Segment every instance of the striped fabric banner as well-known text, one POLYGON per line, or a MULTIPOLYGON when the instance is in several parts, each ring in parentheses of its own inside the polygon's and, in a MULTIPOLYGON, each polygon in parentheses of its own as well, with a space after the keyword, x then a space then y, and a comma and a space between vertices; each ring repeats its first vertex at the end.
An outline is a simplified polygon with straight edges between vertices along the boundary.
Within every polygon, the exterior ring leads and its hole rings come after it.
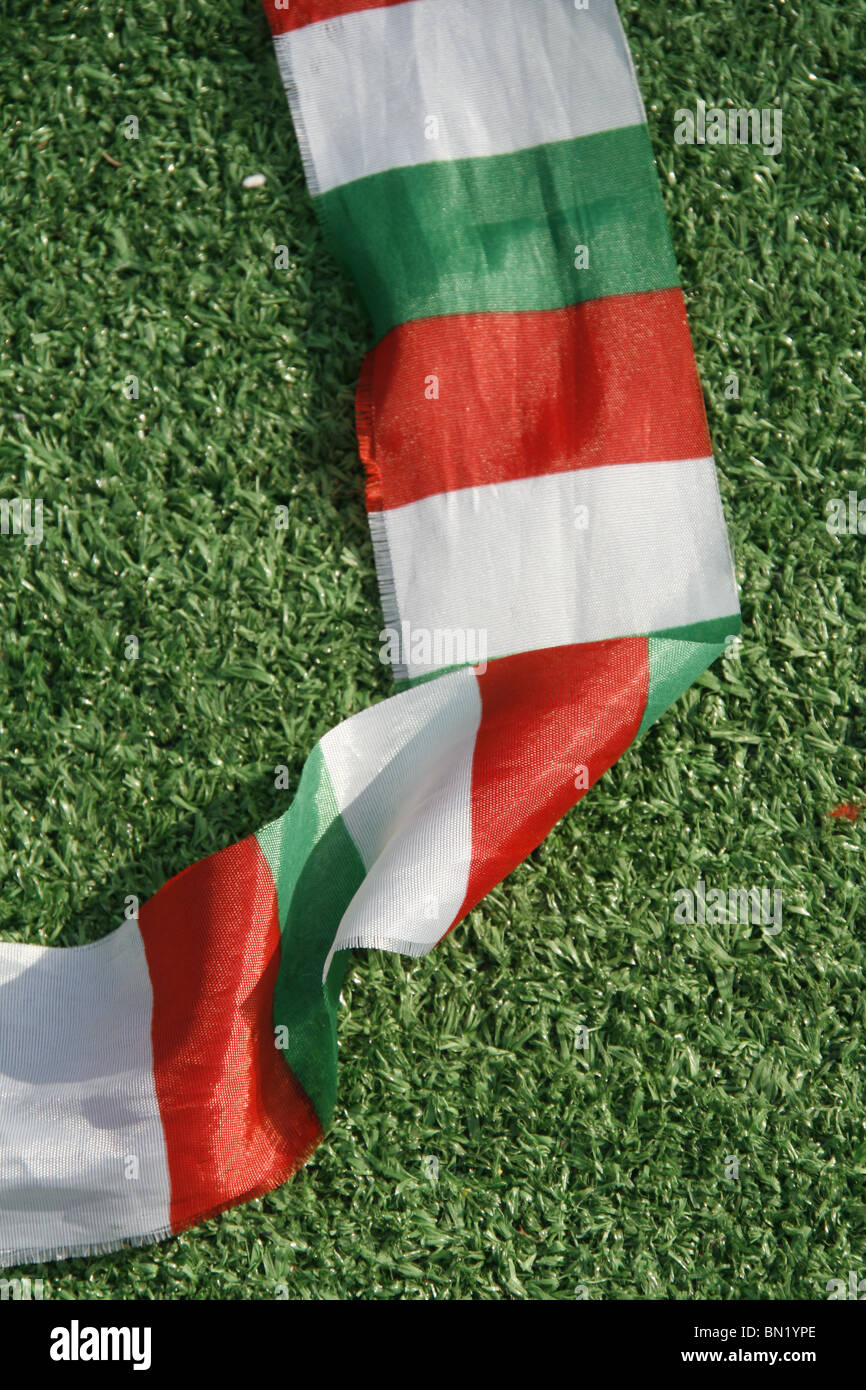
POLYGON ((357 282, 375 332, 357 391, 358 436, 385 623, 378 639, 402 689, 326 734, 309 756, 292 806, 278 821, 174 877, 128 922, 96 944, 71 950, 0 944, 0 1262, 10 1263, 93 1252, 160 1238, 282 1183, 312 1152, 330 1121, 337 1094, 336 1004, 352 947, 425 954, 547 836, 553 826, 719 653, 739 627, 738 599, 697 372, 640 96, 614 1, 531 0, 265 0, 312 196, 331 246, 357 282))

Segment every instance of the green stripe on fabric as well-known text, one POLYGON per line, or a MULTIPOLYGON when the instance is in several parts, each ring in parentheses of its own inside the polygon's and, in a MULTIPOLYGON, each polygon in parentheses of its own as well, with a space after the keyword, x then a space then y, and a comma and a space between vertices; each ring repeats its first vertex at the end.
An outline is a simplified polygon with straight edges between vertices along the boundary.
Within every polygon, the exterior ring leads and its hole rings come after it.
POLYGON ((686 626, 657 631, 650 635, 657 639, 668 639, 706 644, 724 642, 725 637, 740 632, 741 620, 739 613, 686 626))
POLYGON ((333 249, 357 281, 378 337, 407 320, 447 314, 557 309, 598 297, 677 287, 679 281, 647 128, 642 124, 501 155, 439 162, 395 169, 353 181, 314 199, 333 249), (575 268, 575 248, 588 247, 588 268, 575 268))
POLYGON ((336 1099, 337 1069, 336 1009, 351 952, 336 953, 325 986, 322 981, 323 966, 342 917, 367 872, 358 852, 342 820, 321 749, 317 746, 306 761, 296 796, 284 815, 257 833, 257 839, 270 866, 276 886, 282 938, 281 958, 273 1005, 274 1025, 287 1028, 286 1061, 310 1098, 323 1129, 328 1127, 336 1099))
POLYGON ((726 637, 740 633, 741 617, 739 613, 730 617, 650 635, 648 639, 649 653, 649 687, 646 709, 636 737, 640 737, 693 683, 725 649, 726 637))

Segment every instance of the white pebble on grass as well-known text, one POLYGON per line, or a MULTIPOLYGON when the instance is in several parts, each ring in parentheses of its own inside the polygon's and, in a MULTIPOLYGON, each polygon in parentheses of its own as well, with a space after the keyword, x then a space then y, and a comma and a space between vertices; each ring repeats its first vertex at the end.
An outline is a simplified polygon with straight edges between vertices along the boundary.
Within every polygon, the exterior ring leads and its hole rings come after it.
POLYGON ((266 182, 265 174, 257 173, 244 177, 242 186, 245 188, 257 188, 263 186, 266 182))

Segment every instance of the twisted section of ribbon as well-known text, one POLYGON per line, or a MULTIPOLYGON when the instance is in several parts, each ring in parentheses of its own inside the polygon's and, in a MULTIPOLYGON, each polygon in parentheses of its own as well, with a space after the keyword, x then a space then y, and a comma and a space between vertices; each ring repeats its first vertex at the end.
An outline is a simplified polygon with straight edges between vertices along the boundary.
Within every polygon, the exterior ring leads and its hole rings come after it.
POLYGON ((718 654, 739 627, 738 599, 697 372, 640 95, 614 1, 532 0, 265 0, 311 194, 332 247, 356 281, 376 332, 358 384, 357 417, 372 539, 398 693, 328 732, 309 756, 292 806, 277 822, 180 873, 114 934, 81 949, 0 945, 0 1258, 7 1263, 95 1252, 160 1238, 280 1184, 308 1157, 328 1124, 336 1097, 336 1007, 350 947, 425 954, 543 839, 558 820, 718 654))

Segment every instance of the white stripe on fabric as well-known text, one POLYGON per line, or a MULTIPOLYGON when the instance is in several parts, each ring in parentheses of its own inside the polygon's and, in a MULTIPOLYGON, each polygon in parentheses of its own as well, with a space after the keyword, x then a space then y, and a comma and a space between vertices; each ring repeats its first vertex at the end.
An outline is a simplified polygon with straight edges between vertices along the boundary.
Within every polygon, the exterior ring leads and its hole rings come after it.
MULTIPOLYGON (((446 492, 378 514, 379 545, 387 544, 393 581, 395 611, 411 631, 440 630, 472 634, 477 647, 486 641, 487 659, 535 649, 635 635, 727 616, 738 611, 739 603, 713 459, 603 466, 446 492)), ((411 679, 437 668, 420 645, 407 664, 411 679)))
POLYGON ((154 1084, 151 1041, 152 989, 138 924, 130 920, 101 941, 77 949, 0 944, 0 1265, 110 1250, 128 1242, 169 1234, 169 1174, 164 1136, 154 1084))
POLYGON ((420 955, 431 949, 449 928, 466 894, 472 849, 471 802, 472 759, 481 712, 480 692, 473 670, 464 668, 400 694, 358 714, 324 736, 320 743, 342 818, 368 871, 342 920, 325 967, 325 977, 335 951, 360 946, 420 955))
POLYGON ((306 174, 313 194, 395 167, 500 154, 645 122, 645 113, 614 0, 592 0, 587 9, 577 10, 572 0, 416 0, 403 4, 367 10, 316 23, 274 39, 276 55, 298 131, 303 133, 306 174))

